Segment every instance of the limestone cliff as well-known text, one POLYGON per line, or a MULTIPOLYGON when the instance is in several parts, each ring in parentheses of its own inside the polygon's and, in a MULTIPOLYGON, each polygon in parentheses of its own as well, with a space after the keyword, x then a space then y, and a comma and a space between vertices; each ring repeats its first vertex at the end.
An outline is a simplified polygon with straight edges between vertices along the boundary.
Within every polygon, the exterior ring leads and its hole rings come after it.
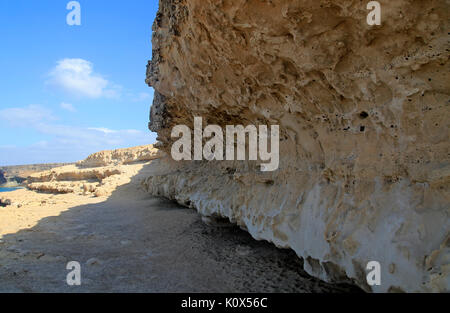
POLYGON ((44 171, 50 170, 53 168, 65 166, 71 163, 48 163, 46 164, 19 165, 15 166, 6 166, 0 167, 0 186, 5 187, 15 187, 22 186, 28 176, 37 173, 44 171), (5 179, 3 183, 1 178, 2 174, 5 179))
POLYGON ((104 151, 99 152, 93 154, 89 156, 84 160, 77 162, 77 166, 84 168, 87 167, 99 167, 117 165, 124 165, 131 164, 139 162, 147 162, 158 158, 162 156, 163 152, 153 147, 153 145, 145 145, 136 147, 104 151))
POLYGON ((135 168, 132 165, 147 163, 164 155, 164 153, 151 145, 147 145, 123 149, 110 150, 98 152, 90 155, 85 159, 74 164, 53 168, 49 170, 32 174, 26 179, 26 187, 30 190, 41 192, 59 194, 76 194, 93 195, 100 197, 110 195, 118 185, 129 179, 130 173, 134 173, 139 166, 135 168))
POLYGON ((274 124, 281 125, 280 166, 276 172, 261 173, 255 162, 194 162, 172 163, 172 172, 150 177, 143 183, 150 193, 168 197, 195 208, 203 215, 226 217, 249 231, 255 239, 269 240, 280 247, 292 248, 303 259, 306 272, 328 281, 352 280, 368 291, 450 291, 450 195, 449 120, 450 112, 449 45, 450 13, 448 0, 381 0, 382 22, 380 26, 369 26, 366 21, 368 1, 345 0, 261 1, 227 0, 162 0, 153 30, 153 59, 148 64, 147 83, 156 89, 149 128, 158 133, 161 149, 169 151, 173 141, 170 137, 172 127, 178 124, 193 125, 193 116, 201 116, 207 124, 225 125, 274 124), (366 266, 369 261, 378 261, 381 265, 382 282, 380 286, 368 286, 366 282, 366 266))

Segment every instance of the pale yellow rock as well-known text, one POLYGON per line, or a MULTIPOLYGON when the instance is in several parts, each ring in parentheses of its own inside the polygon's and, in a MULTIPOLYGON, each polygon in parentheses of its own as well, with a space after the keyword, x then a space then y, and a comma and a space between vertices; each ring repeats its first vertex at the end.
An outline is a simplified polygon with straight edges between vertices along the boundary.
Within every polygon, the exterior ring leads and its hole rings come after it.
POLYGON ((350 279, 368 291, 450 291, 448 237, 450 229, 449 148, 450 84, 449 51, 450 7, 446 0, 399 1, 381 0, 382 26, 367 25, 367 1, 338 0, 220 1, 210 0, 162 1, 153 30, 153 59, 148 65, 147 82, 155 88, 155 99, 152 107, 150 129, 158 133, 162 149, 169 153, 172 144, 171 131, 176 124, 193 126, 193 116, 199 116, 210 125, 280 124, 280 170, 262 176, 254 162, 168 162, 169 172, 150 176, 143 185, 151 194, 164 196, 196 209, 205 216, 224 217, 246 229, 257 239, 270 241, 280 247, 292 248, 303 259, 306 272, 329 281, 350 279), (382 286, 367 286, 365 266, 371 261, 381 262, 382 286))
POLYGON ((130 148, 120 149, 108 151, 102 151, 91 155, 84 160, 77 163, 78 167, 101 167, 109 165, 113 165, 130 164, 138 162, 147 162, 159 158, 163 155, 163 152, 153 147, 153 145, 146 145, 130 148))
POLYGON ((30 175, 26 183, 27 188, 1 194, 0 203, 0 236, 16 232, 22 229, 33 227, 40 219, 50 216, 56 216, 71 208, 82 204, 99 203, 112 194, 118 187, 129 183, 132 177, 138 174, 141 169, 153 159, 165 154, 149 145, 120 150, 120 152, 114 151, 105 151, 90 156, 84 161, 79 162, 75 165, 69 165, 30 175), (98 163, 94 163, 95 167, 88 167, 88 163, 93 165, 92 160, 98 160, 101 154, 104 166, 98 167, 98 163), (135 161, 130 162, 131 158, 135 161))

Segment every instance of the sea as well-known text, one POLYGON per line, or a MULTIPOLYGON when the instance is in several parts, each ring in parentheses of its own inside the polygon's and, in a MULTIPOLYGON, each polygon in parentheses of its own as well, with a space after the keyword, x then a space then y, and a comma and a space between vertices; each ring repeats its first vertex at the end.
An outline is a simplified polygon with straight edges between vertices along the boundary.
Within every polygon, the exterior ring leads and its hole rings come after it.
POLYGON ((22 188, 20 187, 0 187, 0 193, 3 192, 9 192, 14 191, 22 188))

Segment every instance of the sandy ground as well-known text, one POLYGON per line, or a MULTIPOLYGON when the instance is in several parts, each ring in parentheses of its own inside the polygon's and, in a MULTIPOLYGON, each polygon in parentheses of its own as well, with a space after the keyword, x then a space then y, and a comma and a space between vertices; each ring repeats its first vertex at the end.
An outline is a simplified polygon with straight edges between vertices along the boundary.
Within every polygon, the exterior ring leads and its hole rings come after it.
POLYGON ((147 175, 146 165, 132 165, 129 179, 122 179, 120 184, 110 196, 97 198, 83 195, 61 195, 41 194, 25 190, 14 191, 11 195, 24 201, 23 207, 11 206, 0 208, 0 292, 347 292, 360 290, 348 286, 330 285, 309 276, 300 270, 302 261, 291 251, 278 249, 266 242, 259 242, 253 239, 245 232, 229 224, 205 224, 194 210, 187 209, 167 200, 151 197, 140 189, 140 180, 147 175), (66 282, 66 266, 69 261, 78 261, 81 265, 82 286, 68 286, 66 282))

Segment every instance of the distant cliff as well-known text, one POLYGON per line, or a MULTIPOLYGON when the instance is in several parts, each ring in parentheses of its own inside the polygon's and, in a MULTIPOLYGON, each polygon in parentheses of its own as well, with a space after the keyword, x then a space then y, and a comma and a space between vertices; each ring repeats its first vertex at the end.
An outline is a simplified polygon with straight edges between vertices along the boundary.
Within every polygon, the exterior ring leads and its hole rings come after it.
POLYGON ((0 186, 9 187, 13 187, 22 185, 29 175, 40 172, 52 169, 52 168, 59 167, 66 165, 70 165, 70 163, 49 163, 47 164, 20 165, 14 166, 6 166, 0 167, 0 186))
POLYGON ((5 177, 4 178, 4 173, 1 169, 0 171, 0 186, 6 183, 7 181, 5 177))
POLYGON ((90 193, 99 196, 106 195, 113 191, 120 179, 127 170, 127 165, 136 165, 146 163, 166 155, 151 145, 130 148, 102 151, 92 154, 85 159, 74 164, 57 167, 28 176, 26 183, 26 187, 31 190, 63 194, 70 193, 90 193))

